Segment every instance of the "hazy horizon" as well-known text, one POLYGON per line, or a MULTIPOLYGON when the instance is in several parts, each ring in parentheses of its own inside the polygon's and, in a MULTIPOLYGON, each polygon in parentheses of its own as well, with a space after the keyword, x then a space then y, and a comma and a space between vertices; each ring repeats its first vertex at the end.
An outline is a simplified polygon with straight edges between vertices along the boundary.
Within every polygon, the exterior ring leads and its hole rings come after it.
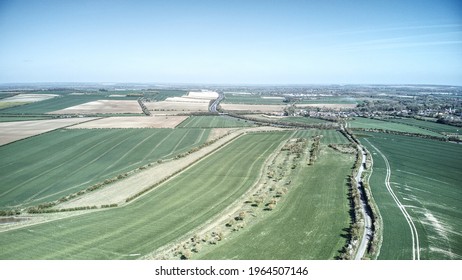
POLYGON ((462 3, 458 1, 356 1, 289 1, 282 3, 263 1, 67 1, 0 1, 0 83, 124 83, 258 85, 439 85, 462 86, 462 3))

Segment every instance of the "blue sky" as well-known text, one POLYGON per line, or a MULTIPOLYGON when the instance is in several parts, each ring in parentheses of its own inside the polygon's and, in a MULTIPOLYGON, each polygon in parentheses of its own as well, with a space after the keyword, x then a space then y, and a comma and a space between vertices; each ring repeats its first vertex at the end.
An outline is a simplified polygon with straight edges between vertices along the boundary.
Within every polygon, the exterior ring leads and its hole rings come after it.
POLYGON ((250 0, 204 1, 66 1, 18 1, 0 0, 0 83, 21 82, 131 82, 186 83, 267 84, 326 84, 333 83, 348 84, 367 83, 404 84, 443 84, 462 85, 462 1, 410 1, 406 0, 372 1, 254 1, 250 0))

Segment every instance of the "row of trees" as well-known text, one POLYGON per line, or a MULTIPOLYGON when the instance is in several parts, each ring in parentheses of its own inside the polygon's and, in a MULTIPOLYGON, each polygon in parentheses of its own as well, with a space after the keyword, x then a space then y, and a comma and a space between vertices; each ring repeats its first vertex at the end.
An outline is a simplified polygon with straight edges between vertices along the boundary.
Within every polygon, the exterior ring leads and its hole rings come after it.
POLYGON ((311 148, 309 152, 309 160, 308 165, 313 165, 317 158, 319 154, 320 148, 320 140, 322 137, 322 135, 318 135, 313 137, 313 142, 311 148))

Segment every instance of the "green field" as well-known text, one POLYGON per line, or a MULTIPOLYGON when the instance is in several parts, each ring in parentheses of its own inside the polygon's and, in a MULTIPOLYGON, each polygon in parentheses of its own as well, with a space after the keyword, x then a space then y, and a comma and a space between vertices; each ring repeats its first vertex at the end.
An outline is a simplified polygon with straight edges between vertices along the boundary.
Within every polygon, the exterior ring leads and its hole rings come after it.
POLYGON ((320 124, 333 123, 328 121, 316 118, 308 117, 286 117, 281 119, 280 120, 280 121, 285 122, 297 123, 308 124, 320 124))
MULTIPOLYGON (((200 255, 199 258, 206 259, 333 259, 338 255, 338 251, 345 245, 346 241, 344 229, 349 227, 350 220, 349 213, 349 202, 347 196, 348 188, 346 179, 351 173, 351 168, 354 162, 354 156, 339 153, 322 144, 319 160, 312 166, 302 165, 294 174, 289 192, 273 211, 269 212, 257 223, 244 229, 200 255)), ((325 143, 338 143, 339 141, 336 134, 323 131, 310 130, 308 131, 299 131, 293 136, 308 138, 320 133, 324 135, 325 143)))
POLYGON ((13 207, 37 204, 58 199, 68 194, 77 192, 94 184, 162 158, 170 158, 179 153, 187 151, 191 148, 205 142, 210 130, 202 129, 118 129, 76 130, 60 130, 33 137, 0 147, 0 182, 0 208, 13 207))
POLYGON ((274 133, 256 133, 244 135, 187 170, 134 202, 123 207, 93 212, 79 216, 0 233, 0 259, 129 259, 138 258, 184 235, 213 217, 243 194, 256 180, 265 160, 283 140, 287 139, 292 132, 278 132, 274 133))
POLYGON ((179 97, 185 95, 189 94, 188 93, 187 91, 179 90, 149 90, 145 91, 140 91, 143 93, 144 97, 153 100, 158 101, 162 101, 169 97, 173 97, 177 96, 179 97))
POLYGON ((462 177, 462 146, 457 144, 405 136, 375 133, 366 133, 369 137, 361 138, 361 143, 372 153, 374 162, 370 186, 382 216, 384 225, 383 242, 380 252, 379 259, 412 259, 412 238, 410 228, 403 215, 387 190, 384 183, 386 174, 385 162, 381 155, 373 148, 371 144, 380 150, 389 161, 391 174, 390 180, 392 189, 400 201, 405 207, 417 229, 419 242, 421 259, 462 259, 462 208, 462 191, 460 181, 462 177))
POLYGON ((457 127, 449 125, 437 123, 432 121, 427 121, 419 120, 412 118, 392 118, 394 119, 389 119, 390 122, 401 123, 426 129, 435 132, 442 134, 447 133, 451 133, 462 134, 462 128, 457 127))
POLYGON ((0 100, 0 110, 9 109, 7 108, 12 108, 23 105, 28 104, 27 102, 1 102, 0 100))
POLYGON ((26 117, 20 116, 4 116, 0 115, 0 122, 14 122, 19 121, 38 120, 51 119, 54 117, 52 116, 24 116, 26 117))
POLYGON ((248 127, 253 125, 249 122, 244 120, 233 118, 226 116, 192 116, 187 119, 178 125, 177 128, 221 128, 244 127, 248 127))
MULTIPOLYGON (((262 96, 258 95, 254 95, 232 94, 225 94, 225 99, 221 102, 225 103, 234 104, 247 104, 260 105, 285 105, 288 104, 282 101, 285 99, 262 98, 262 96)), ((272 96, 267 96, 270 97, 272 96)))
POLYGON ((298 104, 325 104, 323 103, 330 104, 356 104, 359 102, 354 98, 350 97, 330 96, 326 96, 324 97, 319 97, 312 99, 303 99, 299 101, 295 102, 298 104))
POLYGON ((390 122, 386 121, 367 118, 356 117, 352 120, 348 121, 348 126, 355 130, 355 128, 362 129, 377 129, 393 131, 408 133, 415 133, 425 135, 441 137, 442 135, 438 133, 422 128, 405 124, 399 123, 390 122))

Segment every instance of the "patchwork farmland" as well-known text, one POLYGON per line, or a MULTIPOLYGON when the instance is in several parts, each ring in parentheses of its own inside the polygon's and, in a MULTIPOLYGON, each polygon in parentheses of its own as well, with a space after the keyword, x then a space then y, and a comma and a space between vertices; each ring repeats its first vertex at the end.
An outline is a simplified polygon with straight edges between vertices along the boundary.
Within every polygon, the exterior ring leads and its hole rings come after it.
POLYGON ((460 130, 453 126, 407 118, 331 117, 340 110, 353 110, 359 102, 356 98, 336 96, 308 96, 297 98, 279 93, 265 94, 241 94, 224 91, 179 89, 107 90, 62 89, 54 90, 8 92, 2 100, 13 105, 0 108, 0 259, 355 259, 462 259, 461 191, 460 187, 462 149, 454 141, 460 130), (366 224, 367 217, 372 218, 372 224, 366 224), (211 106, 216 99, 219 107, 211 106))

